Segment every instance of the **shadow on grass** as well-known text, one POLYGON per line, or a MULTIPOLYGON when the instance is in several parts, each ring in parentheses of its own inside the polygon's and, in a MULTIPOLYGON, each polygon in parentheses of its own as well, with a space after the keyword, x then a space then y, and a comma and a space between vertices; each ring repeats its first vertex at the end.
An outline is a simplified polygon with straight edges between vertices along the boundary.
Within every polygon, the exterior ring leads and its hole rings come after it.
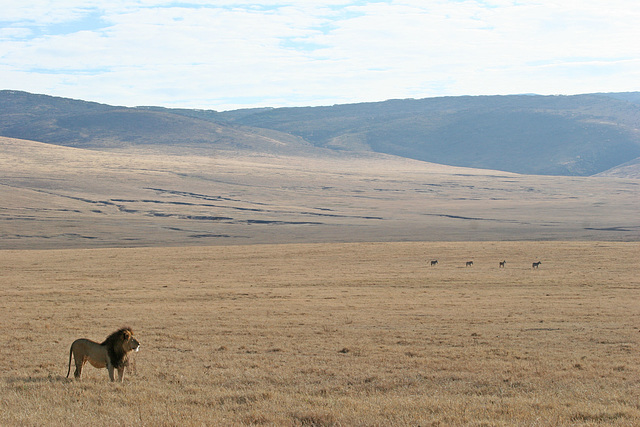
POLYGON ((6 382, 11 385, 22 384, 28 384, 51 383, 69 383, 74 381, 73 378, 67 378, 61 375, 34 376, 12 376, 7 378, 6 382))

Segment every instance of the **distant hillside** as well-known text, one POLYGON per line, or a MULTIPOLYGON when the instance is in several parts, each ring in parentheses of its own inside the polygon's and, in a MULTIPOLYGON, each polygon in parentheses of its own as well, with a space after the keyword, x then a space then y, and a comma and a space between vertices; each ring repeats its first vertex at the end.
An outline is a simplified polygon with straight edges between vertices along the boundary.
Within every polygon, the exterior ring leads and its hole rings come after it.
POLYGON ((640 104, 640 92, 624 92, 620 93, 604 93, 600 95, 603 95, 608 96, 617 99, 623 100, 637 104, 640 104))
POLYGON ((631 161, 601 173, 597 174, 597 176, 608 177, 627 178, 640 179, 640 157, 631 161))
POLYGON ((198 156, 197 150, 185 150, 189 156, 169 155, 164 147, 114 152, 71 147, 0 137, 0 249, 22 249, 296 243, 330 242, 554 240, 640 241, 640 180, 599 177, 551 177, 445 166, 374 153, 342 153, 330 156, 256 155, 252 152, 217 152, 214 159, 207 153, 198 156))
POLYGON ((342 105, 329 107, 274 109, 232 118, 233 122, 251 126, 268 128, 297 135, 317 146, 345 150, 364 149, 426 161, 451 165, 502 170, 522 173, 560 175, 591 175, 611 168, 640 156, 640 105, 634 102, 640 98, 637 94, 602 94, 570 96, 504 96, 452 97, 413 100, 393 100, 377 103, 342 105))
POLYGON ((313 148, 310 144, 297 137, 268 129, 250 128, 240 125, 201 119, 196 115, 178 114, 162 109, 117 107, 88 102, 15 91, 0 91, 0 136, 30 140, 65 146, 84 148, 109 148, 151 144, 156 145, 183 146, 229 150, 245 150, 268 153, 303 152, 313 148))
POLYGON ((248 109, 224 112, 154 107, 126 108, 15 91, 0 91, 0 136, 85 148, 104 148, 148 144, 161 144, 174 147, 191 146, 215 149, 275 153, 318 153, 322 150, 342 151, 371 151, 441 164, 533 174, 588 176, 610 170, 640 157, 640 92, 566 96, 539 96, 535 95, 455 97, 412 99, 321 107, 248 109))

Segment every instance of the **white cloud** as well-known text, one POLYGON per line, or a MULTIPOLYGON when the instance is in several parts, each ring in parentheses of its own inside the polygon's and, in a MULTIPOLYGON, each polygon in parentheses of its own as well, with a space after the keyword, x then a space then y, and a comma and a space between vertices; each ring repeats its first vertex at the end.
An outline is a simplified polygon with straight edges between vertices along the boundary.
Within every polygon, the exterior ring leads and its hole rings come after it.
POLYGON ((0 17, 0 77, 5 87, 126 105, 154 104, 223 109, 255 105, 313 105, 441 95, 527 93, 579 93, 601 91, 637 90, 640 29, 640 4, 633 0, 612 0, 604 5, 598 0, 483 0, 292 1, 278 0, 256 2, 225 0, 219 1, 187 0, 181 3, 168 0, 110 1, 33 0, 11 4, 0 17))

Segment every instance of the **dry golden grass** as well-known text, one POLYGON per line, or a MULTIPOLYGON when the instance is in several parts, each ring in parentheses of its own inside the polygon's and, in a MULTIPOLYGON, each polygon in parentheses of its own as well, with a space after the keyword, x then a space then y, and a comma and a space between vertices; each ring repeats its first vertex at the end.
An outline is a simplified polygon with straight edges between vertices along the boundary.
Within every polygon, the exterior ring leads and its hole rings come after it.
POLYGON ((640 317, 640 283, 637 275, 639 243, 486 242, 482 243, 375 243, 0 252, 0 397, 0 425, 417 425, 640 425, 640 359, 638 352, 640 317), (100 340, 122 325, 132 325, 142 346, 135 358, 134 371, 121 385, 108 382, 107 371, 86 367, 82 381, 66 380, 69 345, 78 336, 100 340), (537 271, 530 266, 537 259, 543 262, 537 271), (505 270, 497 267, 502 259, 508 260, 505 270), (438 265, 430 268, 430 259, 439 259, 438 265))
POLYGON ((0 249, 44 249, 139 246, 162 246, 393 241, 544 240, 575 240, 638 241, 640 237, 640 184, 638 180, 597 177, 551 177, 518 175, 504 172, 452 167, 369 153, 328 153, 323 157, 270 156, 266 154, 209 151, 186 146, 172 147, 154 146, 117 153, 70 148, 0 137, 0 249))

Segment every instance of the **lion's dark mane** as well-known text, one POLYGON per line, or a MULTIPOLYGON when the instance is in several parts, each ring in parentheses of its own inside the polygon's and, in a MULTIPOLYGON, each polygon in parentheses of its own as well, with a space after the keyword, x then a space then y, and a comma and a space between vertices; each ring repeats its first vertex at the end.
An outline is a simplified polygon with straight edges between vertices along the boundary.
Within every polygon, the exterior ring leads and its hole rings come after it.
POLYGON ((133 335, 133 330, 129 327, 124 327, 109 335, 101 345, 106 346, 109 358, 110 358, 111 362, 116 369, 127 365, 128 359, 122 345, 125 340, 126 333, 133 335))

